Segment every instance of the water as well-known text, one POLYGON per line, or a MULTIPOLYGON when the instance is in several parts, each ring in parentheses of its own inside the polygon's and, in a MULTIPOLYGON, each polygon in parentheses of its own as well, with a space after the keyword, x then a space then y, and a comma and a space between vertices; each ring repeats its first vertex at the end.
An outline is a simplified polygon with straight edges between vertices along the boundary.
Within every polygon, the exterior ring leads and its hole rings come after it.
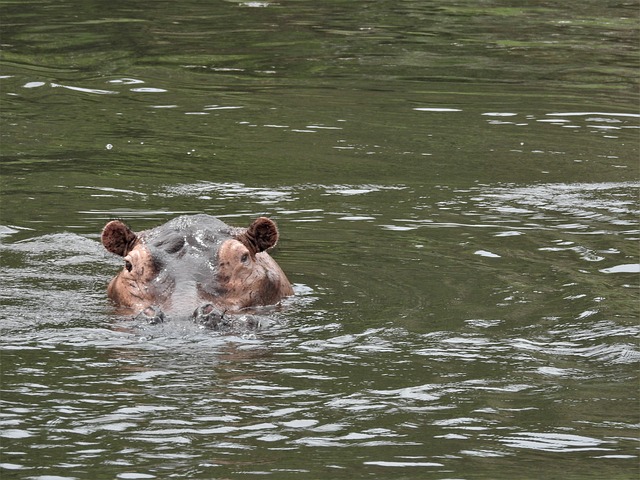
POLYGON ((2 420, 0 471, 2 478, 243 478, 264 474, 276 478, 638 478, 638 314, 639 228, 637 2, 469 2, 157 2, 44 2, 4 2, 0 89, 2 125, 0 197, 2 420), (100 229, 110 218, 122 218, 139 231, 183 213, 212 213, 239 227, 266 213, 278 222, 282 238, 274 256, 295 285, 296 294, 281 310, 263 313, 264 329, 222 336, 181 320, 152 326, 116 316, 104 290, 120 264, 98 244, 100 229))

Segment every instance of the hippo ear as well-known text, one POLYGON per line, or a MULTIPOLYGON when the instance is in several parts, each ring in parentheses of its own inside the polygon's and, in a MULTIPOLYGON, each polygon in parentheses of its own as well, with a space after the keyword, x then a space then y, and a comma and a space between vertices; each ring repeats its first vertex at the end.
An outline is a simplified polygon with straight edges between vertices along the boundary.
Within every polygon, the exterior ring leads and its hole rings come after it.
POLYGON ((101 237, 102 243, 108 251, 121 256, 126 256, 132 248, 137 238, 136 234, 125 224, 121 221, 115 220, 116 221, 111 221, 104 226, 101 237))
POLYGON ((246 246, 251 252, 253 254, 264 251, 275 246, 278 240, 279 236, 278 230, 276 224, 271 219, 264 217, 260 217, 253 222, 243 233, 239 234, 236 238, 246 246))

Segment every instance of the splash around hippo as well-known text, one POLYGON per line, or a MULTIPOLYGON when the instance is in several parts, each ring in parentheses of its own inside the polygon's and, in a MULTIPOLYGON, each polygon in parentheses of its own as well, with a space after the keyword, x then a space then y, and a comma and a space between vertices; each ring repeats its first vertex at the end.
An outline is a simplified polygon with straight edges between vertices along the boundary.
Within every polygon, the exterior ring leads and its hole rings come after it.
POLYGON ((108 283, 107 294, 117 305, 154 323, 163 321, 166 312, 178 316, 191 313, 196 321, 214 328, 223 324, 230 315, 253 307, 273 305, 294 292, 285 274, 267 251, 276 245, 279 235, 276 224, 267 217, 259 217, 247 228, 231 227, 215 217, 204 214, 188 216, 180 216, 152 229, 136 233, 118 219, 105 224, 101 238, 105 249, 124 258, 124 268, 108 283))

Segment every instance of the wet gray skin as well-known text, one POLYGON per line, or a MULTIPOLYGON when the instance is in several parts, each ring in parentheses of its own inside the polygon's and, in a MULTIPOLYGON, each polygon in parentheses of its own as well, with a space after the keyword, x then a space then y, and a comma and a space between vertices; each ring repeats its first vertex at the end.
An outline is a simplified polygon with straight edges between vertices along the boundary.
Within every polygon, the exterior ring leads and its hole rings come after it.
POLYGON ((103 229, 102 242, 106 249, 124 258, 124 267, 108 285, 108 296, 125 312, 154 323, 162 322, 168 316, 185 316, 191 313, 192 318, 210 327, 217 328, 229 322, 229 316, 254 307, 277 304, 282 298, 293 294, 292 287, 283 271, 266 251, 277 244, 279 234, 274 221, 264 217, 257 218, 248 228, 231 227, 212 215, 180 216, 160 226, 137 234, 121 221, 110 221, 103 229))

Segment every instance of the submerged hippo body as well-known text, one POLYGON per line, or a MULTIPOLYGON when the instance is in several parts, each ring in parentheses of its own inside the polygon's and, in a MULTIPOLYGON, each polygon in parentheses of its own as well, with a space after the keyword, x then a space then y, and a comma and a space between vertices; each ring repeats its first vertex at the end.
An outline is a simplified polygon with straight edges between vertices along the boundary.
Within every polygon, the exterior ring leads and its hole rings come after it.
POLYGON ((108 285, 108 295, 115 303, 136 313, 141 312, 152 321, 162 321, 165 311, 178 315, 191 312, 203 322, 219 322, 226 312, 237 312, 250 307, 276 304, 283 298, 293 294, 292 287, 283 271, 266 251, 277 244, 278 231, 274 221, 261 216, 247 228, 230 227, 216 217, 201 214, 190 216, 181 216, 153 229, 135 233, 121 221, 110 221, 103 229, 102 242, 106 249, 124 258, 125 266, 108 285))

